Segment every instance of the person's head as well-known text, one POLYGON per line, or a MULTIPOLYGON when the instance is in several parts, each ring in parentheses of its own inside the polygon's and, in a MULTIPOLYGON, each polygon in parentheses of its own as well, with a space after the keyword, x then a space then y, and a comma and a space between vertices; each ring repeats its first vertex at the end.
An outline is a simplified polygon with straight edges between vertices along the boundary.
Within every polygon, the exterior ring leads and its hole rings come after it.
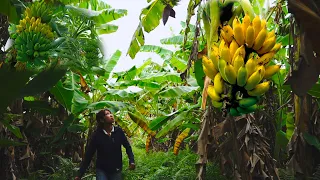
POLYGON ((96 115, 96 118, 98 127, 103 127, 105 125, 109 124, 113 124, 114 122, 114 117, 112 113, 109 109, 102 109, 104 110, 100 110, 96 115))

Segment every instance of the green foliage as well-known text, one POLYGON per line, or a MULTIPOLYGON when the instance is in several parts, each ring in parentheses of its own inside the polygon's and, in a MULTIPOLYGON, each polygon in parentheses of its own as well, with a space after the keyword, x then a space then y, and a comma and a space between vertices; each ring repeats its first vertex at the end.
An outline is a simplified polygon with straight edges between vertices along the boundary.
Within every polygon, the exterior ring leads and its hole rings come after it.
POLYGON ((46 179, 49 180, 67 180, 74 179, 75 175, 76 177, 77 169, 77 164, 73 163, 70 159, 61 157, 62 156, 53 156, 52 161, 48 164, 46 165, 49 170, 50 168, 50 171, 49 172, 44 170, 38 170, 35 172, 31 173, 29 177, 28 176, 28 180, 46 179))
POLYGON ((127 55, 128 53, 133 60, 135 56, 139 51, 140 47, 144 45, 144 36, 143 31, 150 32, 156 28, 159 25, 162 14, 164 7, 160 0, 155 0, 147 7, 143 9, 140 15, 140 23, 135 31, 127 53, 127 55))
MULTIPOLYGON (((197 160, 198 156, 194 153, 189 150, 180 150, 178 156, 176 156, 171 152, 151 152, 146 155, 144 147, 142 145, 140 149, 138 144, 133 146, 133 151, 135 155, 136 163, 136 169, 133 171, 128 170, 127 163, 128 161, 127 156, 124 156, 124 169, 123 174, 125 180, 153 180, 164 179, 169 180, 173 179, 178 180, 192 180, 196 179, 196 175, 195 164, 197 160)), ((226 180, 221 174, 216 164, 208 163, 207 168, 207 174, 206 179, 212 179, 213 176, 217 180, 226 180)))
POLYGON ((13 23, 18 24, 19 22, 19 17, 17 11, 17 10, 13 4, 12 4, 10 0, 2 0, 1 3, 0 9, 0 13, 5 15, 8 16, 10 22, 13 23))

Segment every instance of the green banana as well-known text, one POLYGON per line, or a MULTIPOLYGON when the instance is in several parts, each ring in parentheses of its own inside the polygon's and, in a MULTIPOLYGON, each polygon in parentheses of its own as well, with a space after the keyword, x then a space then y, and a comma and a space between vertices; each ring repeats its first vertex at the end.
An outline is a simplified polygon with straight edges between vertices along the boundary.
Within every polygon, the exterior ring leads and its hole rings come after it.
POLYGON ((212 103, 213 107, 220 109, 223 107, 223 102, 216 101, 212 100, 212 103))
POLYGON ((253 112, 257 110, 258 108, 257 104, 255 104, 255 105, 247 107, 248 108, 243 108, 239 106, 238 108, 237 106, 237 111, 243 114, 248 114, 253 112))
POLYGON ((231 116, 239 116, 242 114, 238 112, 236 108, 230 108, 230 111, 229 112, 231 116))
POLYGON ((243 66, 239 68, 237 76, 237 85, 241 87, 243 87, 246 83, 248 78, 247 69, 243 66))
POLYGON ((252 106, 258 102, 258 99, 254 97, 247 97, 249 98, 244 98, 240 100, 239 101, 239 106, 243 108, 247 108, 251 106, 252 106))

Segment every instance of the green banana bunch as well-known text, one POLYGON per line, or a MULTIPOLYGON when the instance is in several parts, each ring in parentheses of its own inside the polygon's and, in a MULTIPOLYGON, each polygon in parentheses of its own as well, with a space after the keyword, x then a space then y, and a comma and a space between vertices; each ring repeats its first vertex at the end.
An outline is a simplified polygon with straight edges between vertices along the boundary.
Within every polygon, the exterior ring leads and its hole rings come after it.
POLYGON ((91 39, 93 40, 88 40, 85 42, 86 44, 83 49, 85 58, 87 63, 88 67, 99 66, 100 60, 100 56, 99 56, 101 53, 98 43, 98 42, 99 41, 91 39))
POLYGON ((28 32, 24 31, 19 34, 15 40, 15 45, 14 45, 17 51, 17 58, 16 56, 17 61, 25 62, 29 62, 32 64, 36 64, 34 63, 40 64, 44 61, 48 59, 48 50, 50 50, 52 41, 45 37, 42 33, 38 32, 37 33, 33 32, 28 32))

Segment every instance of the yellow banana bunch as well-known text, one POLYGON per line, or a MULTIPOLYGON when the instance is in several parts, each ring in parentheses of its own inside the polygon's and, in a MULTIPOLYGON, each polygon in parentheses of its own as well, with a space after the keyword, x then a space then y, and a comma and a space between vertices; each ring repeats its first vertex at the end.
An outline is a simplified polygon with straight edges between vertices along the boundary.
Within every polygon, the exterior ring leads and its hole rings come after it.
POLYGON ((205 74, 214 82, 207 87, 207 94, 211 97, 213 106, 220 109, 226 109, 229 114, 233 116, 237 116, 253 112, 261 107, 257 105, 261 96, 269 90, 271 85, 270 81, 266 81, 280 70, 280 65, 268 65, 274 56, 281 48, 281 43, 276 42, 276 35, 274 30, 269 32, 267 28, 267 20, 246 11, 244 16, 241 20, 238 16, 234 15, 227 25, 220 25, 221 29, 219 38, 216 44, 212 45, 209 53, 209 57, 203 56, 203 67, 205 74))
POLYGON ((31 20, 29 16, 28 16, 21 20, 20 19, 19 25, 16 26, 17 30, 17 31, 15 32, 20 33, 24 31, 29 32, 35 32, 35 33, 39 32, 46 36, 49 39, 53 39, 54 37, 54 35, 51 28, 48 24, 41 23, 41 18, 39 18, 31 17, 31 20))

